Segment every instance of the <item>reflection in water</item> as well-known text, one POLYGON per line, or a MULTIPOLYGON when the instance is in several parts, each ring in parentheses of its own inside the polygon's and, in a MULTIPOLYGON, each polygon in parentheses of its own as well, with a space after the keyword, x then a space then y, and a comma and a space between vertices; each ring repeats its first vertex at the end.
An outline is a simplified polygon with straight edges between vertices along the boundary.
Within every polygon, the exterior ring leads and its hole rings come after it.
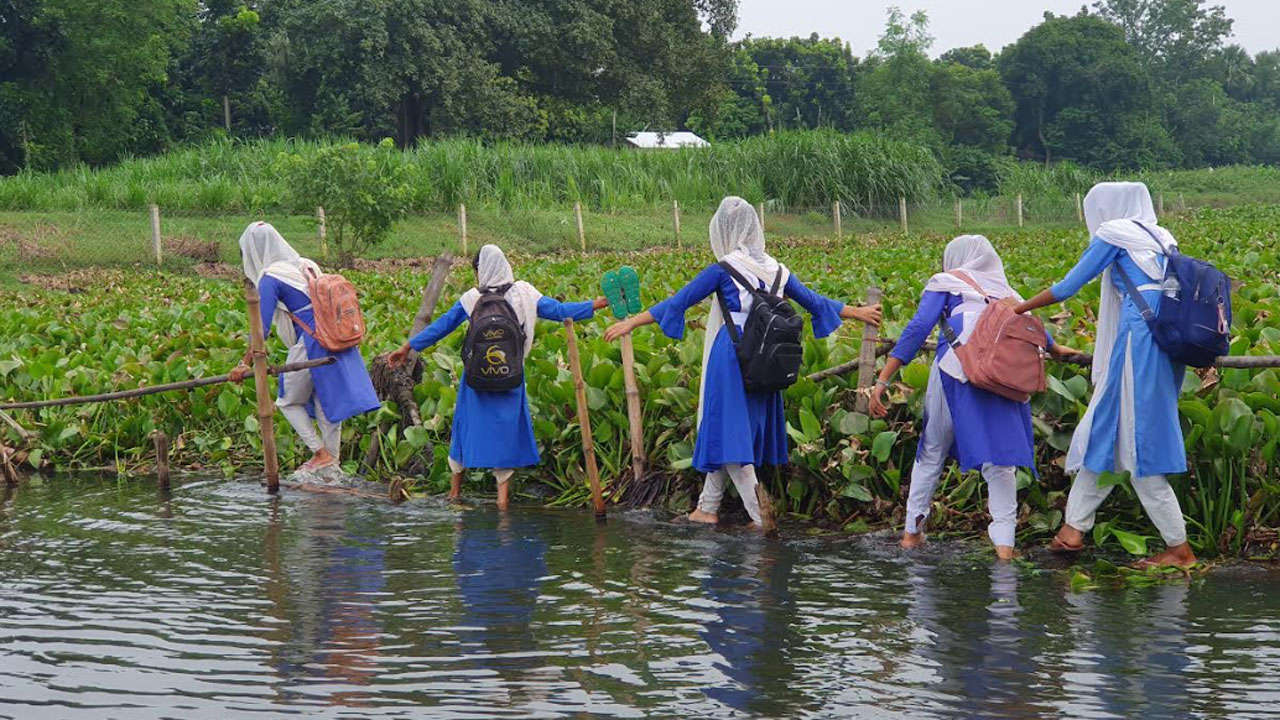
POLYGON ((657 522, 645 515, 613 516, 601 527, 587 513, 520 508, 504 520, 485 508, 459 512, 427 502, 397 506, 372 500, 290 493, 267 499, 255 483, 186 482, 158 501, 153 484, 61 478, 0 494, 0 720, 305 718, 536 717, 1268 717, 1280 711, 1280 574, 1259 569, 1216 570, 1201 582, 1071 593, 1064 574, 996 564, 952 544, 904 556, 886 539, 779 542, 657 522))

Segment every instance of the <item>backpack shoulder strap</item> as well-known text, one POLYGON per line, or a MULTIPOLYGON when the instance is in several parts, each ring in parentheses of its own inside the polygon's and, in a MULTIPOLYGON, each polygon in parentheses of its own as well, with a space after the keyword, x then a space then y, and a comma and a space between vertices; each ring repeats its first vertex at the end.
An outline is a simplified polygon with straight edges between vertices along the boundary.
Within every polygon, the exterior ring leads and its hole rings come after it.
POLYGON ((1121 266, 1118 259, 1113 261, 1112 268, 1113 272, 1118 274, 1125 288, 1126 293, 1132 300, 1146 322, 1150 325, 1154 320, 1155 314, 1145 300, 1130 276, 1121 266))
POLYGON ((735 268, 728 261, 721 261, 717 264, 728 273, 734 280, 738 284, 752 293, 762 292, 756 285, 750 282, 735 268))
MULTIPOLYGON (((1144 224, 1140 221, 1134 220, 1132 221, 1148 234, 1160 247, 1163 253, 1167 256, 1171 255, 1170 250, 1160 238, 1160 237, 1144 224)), ((1176 252, 1176 247, 1173 251, 1176 252)))
MULTIPOLYGON (((722 313, 724 323, 727 327, 732 341, 735 346, 741 341, 740 333, 732 317, 732 313, 722 292, 718 288, 715 293, 722 313)), ((733 278, 735 282, 745 287, 749 290, 753 290, 750 285, 728 262, 722 261, 718 264, 733 278)))
POLYGON ((991 296, 965 272, 956 270, 958 271, 947 271, 947 273, 959 279, 974 289, 980 295, 985 299, 990 300, 991 296))
POLYGON ((779 290, 785 270, 780 266, 771 287, 769 291, 770 295, 778 296, 779 290))

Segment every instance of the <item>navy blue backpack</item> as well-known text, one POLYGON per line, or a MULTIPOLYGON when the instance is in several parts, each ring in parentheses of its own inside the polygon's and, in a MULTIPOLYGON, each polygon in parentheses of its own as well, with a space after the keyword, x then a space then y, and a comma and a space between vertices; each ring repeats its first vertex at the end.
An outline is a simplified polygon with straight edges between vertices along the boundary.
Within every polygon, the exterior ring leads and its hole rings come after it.
POLYGON ((1161 246, 1167 257, 1163 287, 1168 288, 1176 281, 1177 288, 1171 295, 1166 289, 1158 314, 1151 310, 1132 280, 1116 261, 1114 268, 1122 280, 1126 290, 1150 328, 1156 344, 1175 362, 1199 368, 1212 366, 1218 357, 1227 355, 1229 351, 1229 335, 1232 319, 1230 278, 1211 264, 1182 254, 1174 247, 1166 247, 1159 237, 1140 222, 1133 221, 1161 246))

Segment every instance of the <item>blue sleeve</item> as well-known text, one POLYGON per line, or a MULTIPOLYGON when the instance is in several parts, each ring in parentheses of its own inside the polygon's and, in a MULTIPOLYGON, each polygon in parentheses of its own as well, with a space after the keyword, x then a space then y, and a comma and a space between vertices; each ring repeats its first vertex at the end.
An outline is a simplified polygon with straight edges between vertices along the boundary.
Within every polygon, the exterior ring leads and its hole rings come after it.
POLYGON ((824 296, 808 288, 792 273, 789 277, 785 287, 785 296, 796 301, 809 312, 812 318, 812 326, 815 337, 824 338, 839 328, 842 323, 840 314, 846 304, 824 296))
POLYGON ((940 292, 925 292, 916 312, 892 350, 891 357, 897 358, 905 365, 910 363, 939 322, 944 312, 948 294, 940 292))
MULTIPOLYGON (((654 305, 649 310, 662 332, 672 339, 682 339, 685 327, 685 314, 688 309, 700 303, 720 287, 722 277, 728 277, 718 265, 710 265, 705 269, 692 281, 668 299, 654 305)), ((730 293, 729 305, 732 310, 738 302, 737 293, 730 293)))
POLYGON ((1060 302, 1074 296, 1086 284, 1103 273, 1118 257, 1121 249, 1095 238, 1083 254, 1075 266, 1063 280, 1053 286, 1050 290, 1055 299, 1060 302))
POLYGON ((259 280, 258 289, 260 304, 260 313, 263 326, 263 338, 269 338, 273 324, 275 310, 280 301, 279 296, 280 283, 277 279, 269 275, 265 275, 259 280))
POLYGON ((420 352, 434 345, 457 329, 468 317, 459 300, 447 312, 440 316, 408 342, 412 349, 420 352))
POLYGON ((537 313, 539 318, 552 321, 562 322, 566 319, 571 318, 576 321, 588 320, 594 317, 594 304, 592 300, 568 303, 563 303, 544 295, 539 300, 537 304, 537 313))

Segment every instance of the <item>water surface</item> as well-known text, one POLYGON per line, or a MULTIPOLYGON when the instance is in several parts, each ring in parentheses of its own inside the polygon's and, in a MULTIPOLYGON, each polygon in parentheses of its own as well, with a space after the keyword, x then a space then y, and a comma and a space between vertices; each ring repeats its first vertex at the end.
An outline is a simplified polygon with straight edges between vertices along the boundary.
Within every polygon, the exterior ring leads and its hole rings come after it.
POLYGON ((466 511, 423 500, 396 507, 377 500, 293 492, 271 499, 252 481, 187 481, 165 495, 145 482, 63 477, 0 492, 0 718, 79 718, 766 717, 1280 717, 1280 574, 1248 566, 1214 572, 1200 582, 1071 593, 1066 574, 997 565, 975 547, 942 546, 908 557, 894 551, 890 538, 767 542, 748 535, 658 522, 646 514, 618 515, 598 526, 587 512, 516 508, 505 519, 483 504, 466 511))

